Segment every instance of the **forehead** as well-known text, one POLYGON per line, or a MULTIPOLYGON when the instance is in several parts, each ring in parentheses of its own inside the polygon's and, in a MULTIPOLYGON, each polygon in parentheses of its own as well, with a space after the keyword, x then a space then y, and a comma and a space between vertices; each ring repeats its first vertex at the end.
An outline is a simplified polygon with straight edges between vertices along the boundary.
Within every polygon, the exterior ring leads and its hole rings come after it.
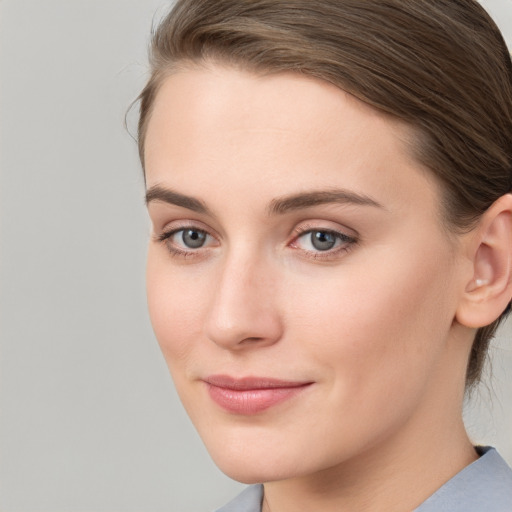
MULTIPOLYGON (((255 182, 261 188, 262 180, 282 188, 315 188, 333 185, 333 180, 358 192, 367 193, 368 188, 393 195, 405 194, 410 197, 411 188, 432 187, 433 178, 410 157, 408 148, 413 135, 408 127, 376 110, 335 86, 324 81, 293 73, 286 73, 263 76, 221 65, 183 69, 168 77, 163 83, 156 98, 145 141, 145 157, 148 186, 169 182, 189 188, 190 180, 200 178, 210 184, 235 187, 240 180, 247 195, 255 182)), ((276 190, 277 195, 295 191, 276 190)))
POLYGON ((189 66, 182 68, 164 80, 156 97, 146 137, 152 139, 152 126, 180 129, 194 129, 193 136, 210 135, 219 128, 234 130, 266 130, 270 129, 286 131, 302 129, 308 130, 307 136, 314 142, 338 135, 346 136, 350 134, 354 139, 371 125, 374 129, 383 128, 381 135, 389 134, 387 143, 397 143, 410 137, 410 130, 402 123, 378 111, 339 88, 325 81, 297 73, 281 73, 261 75, 220 64, 210 64, 203 66, 189 66))

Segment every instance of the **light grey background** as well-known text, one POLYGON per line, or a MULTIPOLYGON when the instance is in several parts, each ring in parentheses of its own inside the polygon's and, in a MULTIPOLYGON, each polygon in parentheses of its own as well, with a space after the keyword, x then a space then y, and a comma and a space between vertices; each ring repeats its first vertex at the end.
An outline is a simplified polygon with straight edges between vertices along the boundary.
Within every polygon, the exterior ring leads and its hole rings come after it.
MULTIPOLYGON (((144 265, 148 226, 143 205, 143 184, 134 142, 123 129, 123 115, 146 79, 146 50, 152 19, 165 13, 170 3, 160 0, 0 0, 1 145, 0 204, 0 254, 0 512, 189 512, 210 511, 236 493, 241 486, 229 480, 215 468, 182 410, 149 325, 144 297, 144 265)), ((468 409, 467 423, 476 441, 495 444, 512 464, 512 326, 508 324, 496 342, 491 392, 484 385, 468 409)), ((484 2, 512 43, 512 0, 488 0, 484 2)), ((136 119, 133 114, 128 120, 133 132, 136 119)))

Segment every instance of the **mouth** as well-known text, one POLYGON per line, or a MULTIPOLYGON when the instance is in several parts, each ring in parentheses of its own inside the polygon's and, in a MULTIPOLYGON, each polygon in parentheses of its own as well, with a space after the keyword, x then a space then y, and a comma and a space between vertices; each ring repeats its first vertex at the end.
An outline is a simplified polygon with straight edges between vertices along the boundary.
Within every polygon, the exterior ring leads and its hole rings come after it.
POLYGON ((203 379, 208 389, 209 394, 212 400, 223 409, 233 414, 248 415, 257 414, 296 396, 309 387, 314 382, 306 381, 290 381, 261 377, 253 377, 235 378, 223 375, 214 375, 203 379))

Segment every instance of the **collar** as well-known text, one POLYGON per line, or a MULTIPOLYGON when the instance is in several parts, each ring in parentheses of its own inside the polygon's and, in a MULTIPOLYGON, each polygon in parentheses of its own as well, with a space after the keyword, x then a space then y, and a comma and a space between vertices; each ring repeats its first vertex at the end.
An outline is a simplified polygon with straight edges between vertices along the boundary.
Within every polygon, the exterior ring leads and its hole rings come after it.
MULTIPOLYGON (((462 470, 446 483, 417 508, 412 512, 482 512, 512 512, 512 470, 494 448, 488 447, 476 447, 476 451, 480 454, 480 458, 462 470)), ((263 495, 263 486, 259 484, 249 486, 232 501, 216 512, 261 512, 261 506, 263 495)))

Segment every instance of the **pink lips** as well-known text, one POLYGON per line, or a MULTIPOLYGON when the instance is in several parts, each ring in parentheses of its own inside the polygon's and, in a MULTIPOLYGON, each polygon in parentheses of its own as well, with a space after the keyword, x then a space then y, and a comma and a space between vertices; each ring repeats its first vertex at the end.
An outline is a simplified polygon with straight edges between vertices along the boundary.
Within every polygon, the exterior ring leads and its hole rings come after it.
POLYGON ((295 396, 309 386, 312 382, 298 382, 256 377, 249 377, 238 379, 222 375, 214 375, 203 379, 207 385, 210 396, 218 405, 229 412, 246 415, 256 414, 295 396))

